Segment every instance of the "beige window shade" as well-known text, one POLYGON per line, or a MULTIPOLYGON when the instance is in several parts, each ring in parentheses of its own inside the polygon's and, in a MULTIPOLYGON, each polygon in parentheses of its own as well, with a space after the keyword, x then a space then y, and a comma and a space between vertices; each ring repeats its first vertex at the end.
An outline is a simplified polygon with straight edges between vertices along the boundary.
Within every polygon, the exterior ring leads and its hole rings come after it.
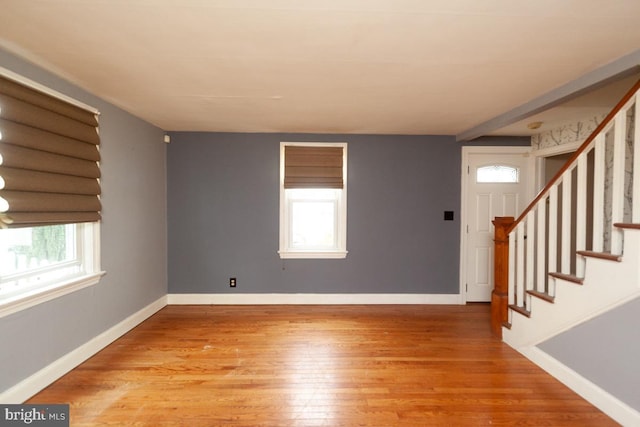
POLYGON ((52 96, 23 85, 0 75, 0 228, 21 227, 67 223, 99 221, 101 206, 99 198, 100 193, 99 144, 98 123, 96 114, 52 96))
POLYGON ((290 145, 292 146, 285 146, 285 157, 284 188, 288 189, 299 188, 343 188, 344 184, 343 173, 343 147, 335 147, 298 146, 290 145))

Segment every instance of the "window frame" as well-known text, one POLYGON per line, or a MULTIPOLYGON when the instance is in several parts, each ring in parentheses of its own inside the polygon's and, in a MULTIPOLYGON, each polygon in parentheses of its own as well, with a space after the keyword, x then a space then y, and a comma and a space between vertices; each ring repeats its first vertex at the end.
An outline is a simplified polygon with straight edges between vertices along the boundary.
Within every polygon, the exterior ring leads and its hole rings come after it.
POLYGON ((348 253, 346 244, 347 208, 347 143, 341 142, 280 142, 280 171, 279 194, 279 248, 278 253, 281 259, 345 259, 348 253), (330 249, 312 248, 307 249, 292 247, 291 236, 292 226, 291 209, 294 201, 306 199, 302 197, 290 197, 292 191, 284 188, 285 166, 285 146, 341 147, 343 151, 343 189, 335 189, 337 195, 335 199, 337 213, 334 226, 336 246, 330 249))
MULTIPOLYGON (((52 280, 37 286, 30 286, 22 291, 17 291, 0 297, 0 318, 79 290, 97 284, 106 272, 101 270, 100 243, 100 222, 76 223, 76 239, 82 242, 77 247, 78 253, 78 258, 83 270, 77 274, 58 280, 52 280)), ((69 263, 61 263, 59 268, 65 268, 69 263)), ((40 269, 33 269, 33 276, 37 275, 40 269)))

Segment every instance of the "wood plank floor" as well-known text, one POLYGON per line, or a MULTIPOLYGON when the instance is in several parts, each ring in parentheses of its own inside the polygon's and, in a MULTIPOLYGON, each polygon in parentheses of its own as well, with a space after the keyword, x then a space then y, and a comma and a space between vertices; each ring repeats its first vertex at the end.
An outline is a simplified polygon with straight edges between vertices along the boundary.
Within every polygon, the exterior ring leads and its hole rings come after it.
POLYGON ((489 333, 489 305, 460 306, 168 306, 117 341, 31 399, 29 403, 71 403, 71 426, 383 426, 599 426, 616 425, 612 420, 489 333))

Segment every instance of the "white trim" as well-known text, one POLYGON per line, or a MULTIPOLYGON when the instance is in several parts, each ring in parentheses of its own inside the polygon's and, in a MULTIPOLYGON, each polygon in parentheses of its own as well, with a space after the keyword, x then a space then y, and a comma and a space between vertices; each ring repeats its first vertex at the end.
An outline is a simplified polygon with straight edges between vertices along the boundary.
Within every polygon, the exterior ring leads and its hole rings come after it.
POLYGON ((292 250, 288 251, 277 251, 281 259, 342 259, 346 258, 348 251, 299 251, 292 250))
POLYGON ((380 305, 389 304, 407 305, 412 304, 425 305, 423 304, 454 305, 462 304, 460 295, 456 294, 306 294, 268 293, 264 294, 168 294, 168 304, 173 305, 340 305, 363 304, 376 304, 380 305))
POLYGON ((122 321, 116 325, 68 353, 16 385, 0 394, 0 402, 9 404, 14 403, 22 403, 91 357, 164 307, 167 303, 167 296, 165 295, 122 321))
POLYGON ((640 425, 640 412, 632 408, 628 405, 571 369, 536 346, 517 349, 523 355, 585 399, 619 423, 626 426, 640 425))
MULTIPOLYGON (((531 154, 531 146, 462 146, 461 165, 461 187, 460 230, 460 251, 459 258, 460 262, 459 285, 459 290, 462 304, 466 304, 466 282, 467 274, 466 269, 467 239, 466 226, 467 210, 468 176, 467 167, 469 163, 469 157, 473 154, 531 154)), ((527 175, 527 200, 533 193, 531 174, 532 166, 530 161, 528 170, 524 171, 527 175)))
POLYGON ((535 173, 535 185, 536 193, 543 189, 546 184, 544 165, 544 159, 548 157, 575 152, 583 144, 584 140, 572 143, 553 146, 538 150, 533 150, 532 153, 534 161, 535 173))
POLYGON ((548 157, 577 151, 580 146, 584 143, 584 140, 582 140, 571 143, 556 145, 537 150, 532 150, 532 155, 539 157, 548 157))
POLYGON ((100 114, 99 110, 82 102, 61 93, 41 84, 20 75, 3 67, 0 67, 0 75, 6 78, 37 91, 53 97, 85 110, 91 113, 99 115, 100 114))
POLYGON ((17 298, 4 301, 0 305, 0 318, 4 317, 17 312, 34 306, 63 296, 80 290, 87 287, 92 286, 99 283, 100 279, 106 272, 103 271, 86 275, 63 282, 57 282, 46 288, 40 288, 36 289, 32 292, 24 294, 20 294, 17 298))

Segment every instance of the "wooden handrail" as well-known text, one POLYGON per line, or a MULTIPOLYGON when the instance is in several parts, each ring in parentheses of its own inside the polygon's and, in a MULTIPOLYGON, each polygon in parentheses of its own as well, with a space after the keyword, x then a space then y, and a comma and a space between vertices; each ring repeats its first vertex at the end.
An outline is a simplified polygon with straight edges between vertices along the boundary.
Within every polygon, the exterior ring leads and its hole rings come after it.
POLYGON ((634 85, 589 136, 557 173, 553 177, 518 217, 507 231, 507 234, 511 233, 517 226, 530 212, 542 198, 546 196, 549 191, 568 169, 577 161, 578 157, 582 154, 601 131, 614 119, 617 114, 628 102, 640 88, 640 79, 634 85))

